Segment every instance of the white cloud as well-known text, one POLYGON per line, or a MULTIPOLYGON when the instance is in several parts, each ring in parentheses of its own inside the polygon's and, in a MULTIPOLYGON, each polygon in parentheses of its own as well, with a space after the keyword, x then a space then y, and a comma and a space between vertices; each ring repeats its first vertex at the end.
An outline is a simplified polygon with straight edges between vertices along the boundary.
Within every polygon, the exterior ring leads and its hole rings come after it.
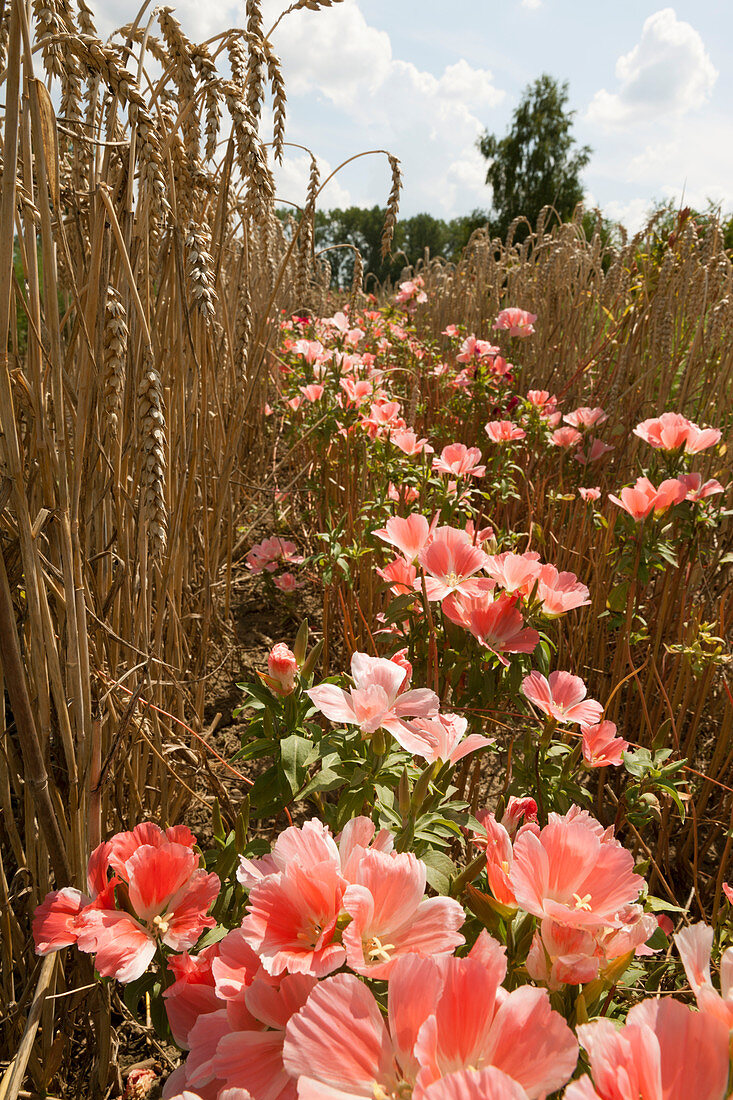
POLYGON ((587 112, 587 121, 612 127, 683 114, 700 107, 708 100, 718 75, 706 51, 701 36, 690 24, 677 19, 673 8, 665 8, 650 16, 644 23, 640 41, 630 52, 618 58, 615 70, 619 83, 618 91, 610 92, 604 88, 596 93, 587 112))
MULTIPOLYGON (((504 99, 504 92, 496 87, 490 70, 472 67, 463 57, 435 74, 394 56, 389 35, 369 25, 356 0, 346 0, 340 5, 317 13, 297 12, 282 23, 275 35, 276 47, 281 56, 289 96, 298 112, 300 97, 317 95, 328 102, 342 134, 353 130, 353 145, 342 148, 344 157, 372 144, 393 152, 402 162, 407 207, 448 217, 489 201, 489 192, 485 185, 485 165, 475 148, 476 140, 490 120, 490 112, 504 99)), ((384 169, 361 163, 359 180, 352 186, 349 172, 349 190, 356 202, 383 203, 386 198, 384 169)), ((294 134, 294 139, 309 143, 307 134, 294 134)))
MULTIPOLYGON (((293 156, 285 156, 282 166, 274 164, 278 202, 293 203, 302 207, 305 201, 310 172, 310 158, 306 153, 293 156)), ((323 209, 344 208, 354 204, 351 193, 340 184, 337 176, 326 185, 319 198, 318 206, 323 209)), ((327 179, 334 166, 316 155, 321 183, 327 179)))
POLYGON ((542 4, 542 0, 521 0, 521 7, 530 10, 536 10, 540 8, 542 4))

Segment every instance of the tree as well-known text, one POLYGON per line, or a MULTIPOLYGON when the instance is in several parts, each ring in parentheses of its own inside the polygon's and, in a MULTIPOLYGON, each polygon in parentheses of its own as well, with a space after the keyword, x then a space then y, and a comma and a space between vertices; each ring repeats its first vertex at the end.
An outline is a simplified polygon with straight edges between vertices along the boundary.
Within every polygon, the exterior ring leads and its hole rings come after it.
POLYGON ((562 220, 567 220, 584 195, 579 175, 589 162, 592 150, 587 146, 579 146, 571 133, 575 112, 568 110, 568 82, 561 84, 547 74, 543 74, 527 87, 513 116, 512 126, 506 136, 500 140, 487 132, 477 141, 479 150, 489 162, 486 179, 493 191, 493 208, 492 229, 503 238, 515 217, 525 216, 533 226, 542 208, 549 205, 555 209, 562 220))

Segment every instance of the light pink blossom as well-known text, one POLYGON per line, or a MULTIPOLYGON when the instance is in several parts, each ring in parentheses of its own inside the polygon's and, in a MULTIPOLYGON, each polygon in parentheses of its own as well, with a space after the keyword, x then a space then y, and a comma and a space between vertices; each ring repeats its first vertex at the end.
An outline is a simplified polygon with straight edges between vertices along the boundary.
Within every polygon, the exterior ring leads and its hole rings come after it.
POLYGON ((414 689, 400 693, 405 671, 389 659, 371 657, 362 653, 353 653, 351 663, 351 673, 355 685, 347 692, 333 684, 325 684, 309 689, 307 693, 317 708, 331 721, 357 725, 365 738, 371 735, 381 727, 392 734, 399 741, 410 728, 404 719, 414 717, 431 717, 438 713, 439 699, 432 690, 425 688, 414 689))
POLYGON ((603 1018, 578 1027, 578 1037, 587 1054, 591 1073, 570 1084, 564 1094, 564 1100, 692 1100, 726 1100, 729 1065, 728 1032, 723 1024, 669 997, 645 1000, 630 1009, 625 1023, 620 1029, 610 1020, 603 1018))
POLYGON ((526 438, 526 432, 511 421, 504 420, 502 421, 491 421, 485 425, 485 430, 490 439, 495 443, 501 443, 518 441, 526 438))
POLYGON ((443 897, 425 898, 426 865, 411 853, 387 853, 376 850, 365 850, 356 866, 354 876, 344 895, 343 908, 352 919, 343 932, 343 942, 346 949, 347 963, 357 974, 380 979, 389 978, 399 957, 412 954, 431 957, 450 953, 465 941, 459 930, 466 918, 458 901, 443 897))
POLYGON ((536 315, 515 307, 511 307, 502 310, 498 315, 493 325, 493 329, 506 331, 511 336, 526 337, 534 333, 533 323, 538 319, 536 315))
POLYGON ((478 465, 482 455, 478 448, 466 448, 465 444, 455 443, 444 448, 439 458, 433 458, 432 468, 437 472, 451 474, 456 477, 483 477, 486 469, 485 465, 478 465))
POLYGON ((623 907, 635 902, 644 880, 633 872, 634 858, 613 836, 612 828, 606 830, 586 812, 573 807, 566 815, 550 814, 548 824, 537 834, 526 829, 518 835, 513 847, 513 861, 508 875, 518 906, 540 918, 548 917, 563 924, 580 927, 605 926, 618 929, 624 924, 619 914, 623 907))
POLYGON ((587 689, 582 679, 565 671, 556 671, 550 674, 549 679, 534 670, 521 683, 521 692, 546 715, 564 724, 571 722, 593 724, 600 721, 603 711, 601 704, 595 700, 586 699, 587 689))

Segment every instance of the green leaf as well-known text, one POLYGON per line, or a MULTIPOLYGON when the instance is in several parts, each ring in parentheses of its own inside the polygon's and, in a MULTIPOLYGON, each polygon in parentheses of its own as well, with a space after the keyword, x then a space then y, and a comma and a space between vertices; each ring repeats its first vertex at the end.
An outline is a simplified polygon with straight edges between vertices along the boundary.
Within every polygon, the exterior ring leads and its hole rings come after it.
POLYGON ((443 852, 439 850, 428 848, 421 857, 427 868, 427 882, 437 892, 444 895, 449 895, 451 880, 456 878, 458 874, 458 869, 454 862, 443 852))
POLYGON ((315 747, 310 740, 297 734, 293 734, 280 741, 280 755, 282 768, 293 796, 302 785, 305 774, 305 769, 308 763, 313 758, 313 751, 315 747))

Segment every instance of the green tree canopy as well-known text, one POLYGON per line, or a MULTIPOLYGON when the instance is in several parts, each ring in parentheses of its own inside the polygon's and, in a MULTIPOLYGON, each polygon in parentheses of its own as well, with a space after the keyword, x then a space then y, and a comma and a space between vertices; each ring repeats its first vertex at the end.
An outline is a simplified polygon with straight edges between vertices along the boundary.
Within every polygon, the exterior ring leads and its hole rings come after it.
POLYGON ((478 140, 478 147, 489 163, 486 180, 493 192, 492 229, 503 238, 514 217, 525 216, 533 226, 542 208, 548 205, 553 206, 562 220, 568 219, 583 196, 580 174, 590 160, 591 150, 589 146, 579 146, 572 134, 574 111, 568 110, 568 82, 560 84, 548 74, 543 74, 527 87, 514 113, 511 128, 502 140, 487 132, 478 140))

